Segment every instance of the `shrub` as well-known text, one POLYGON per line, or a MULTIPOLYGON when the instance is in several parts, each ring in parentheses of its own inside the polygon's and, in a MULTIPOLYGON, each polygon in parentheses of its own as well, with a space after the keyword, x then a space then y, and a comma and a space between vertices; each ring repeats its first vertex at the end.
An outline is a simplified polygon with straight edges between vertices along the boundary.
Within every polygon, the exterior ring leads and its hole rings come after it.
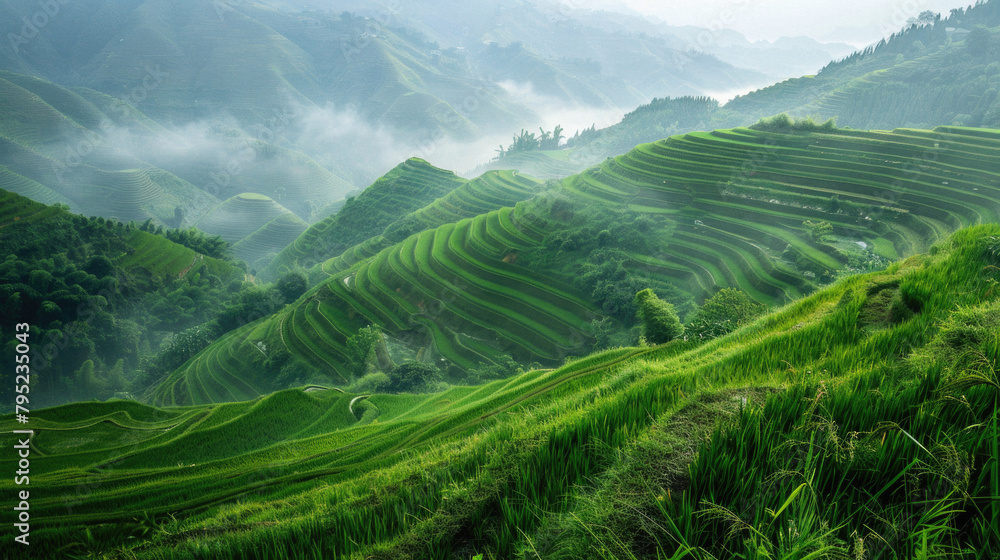
POLYGON ((408 360, 395 367, 388 376, 390 383, 389 388, 394 391, 401 392, 419 392, 425 390, 432 384, 440 380, 441 376, 440 370, 434 366, 414 360, 408 360))
POLYGON ((637 308, 637 315, 643 326, 643 335, 650 344, 659 344, 668 342, 681 335, 684 329, 676 313, 673 305, 660 299, 651 289, 646 289, 636 293, 635 300, 637 308))
POLYGON ((348 392, 355 393, 383 393, 389 391, 392 383, 389 375, 381 372, 375 372, 364 376, 356 380, 347 388, 348 392))
POLYGON ((300 270, 296 270, 287 273, 280 277, 275 286, 287 304, 293 302, 308 290, 308 279, 306 274, 300 270))
POLYGON ((766 306, 754 300, 744 292, 731 288, 724 288, 707 300, 687 325, 686 330, 690 335, 697 335, 702 338, 712 338, 724 335, 749 322, 766 311, 766 306))
POLYGON ((476 384, 484 383, 495 380, 508 378, 524 372, 523 368, 508 354, 503 354, 498 357, 494 363, 481 363, 469 370, 468 375, 469 382, 476 384))

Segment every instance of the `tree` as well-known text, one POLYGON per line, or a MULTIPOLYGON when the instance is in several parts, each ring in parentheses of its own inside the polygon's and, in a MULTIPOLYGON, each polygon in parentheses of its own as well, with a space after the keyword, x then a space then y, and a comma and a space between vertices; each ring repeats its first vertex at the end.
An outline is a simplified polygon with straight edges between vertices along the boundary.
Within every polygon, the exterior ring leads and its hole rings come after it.
POLYGON ((348 356, 351 361, 352 371, 355 376, 359 377, 363 375, 377 371, 392 371, 395 366, 388 354, 384 337, 380 328, 376 324, 361 329, 354 335, 349 337, 347 343, 348 356))
POLYGON ((976 26, 967 36, 965 42, 966 48, 970 55, 974 57, 986 57, 994 53, 994 42, 992 33, 986 28, 982 26, 976 26))
POLYGON ((108 258, 102 255, 98 255, 91 258, 87 263, 84 268, 86 272, 100 278, 106 277, 114 272, 114 266, 108 258))
POLYGON ((637 308, 637 315, 643 326, 643 333, 647 341, 654 344, 660 344, 668 342, 682 335, 684 328, 677 315, 673 305, 660 299, 651 289, 644 289, 636 294, 635 301, 637 308))
POLYGON ((308 290, 308 279, 305 273, 300 270, 295 270, 287 273, 280 277, 276 283, 276 287, 286 303, 292 303, 308 290))
POLYGON ((95 375, 95 367, 93 361, 88 359, 82 363, 81 367, 75 373, 77 386, 83 392, 85 397, 93 396, 94 393, 100 392, 105 390, 105 384, 95 375))
POLYGON ((500 379, 504 379, 518 374, 523 373, 523 368, 508 354, 502 354, 494 359, 493 363, 480 363, 468 370, 468 379, 472 384, 478 384, 500 379))
POLYGON ((107 380, 107 388, 113 392, 124 391, 126 384, 124 373, 124 359, 119 359, 108 373, 107 380))
POLYGON ((731 288, 724 288, 707 300, 687 325, 686 330, 692 336, 696 335, 702 338, 712 338, 722 336, 749 322, 766 311, 766 306, 754 300, 744 292, 731 288))
POLYGON ((408 360, 393 368, 389 375, 390 383, 390 390, 399 392, 412 391, 418 391, 424 389, 431 383, 440 379, 441 375, 440 371, 434 366, 414 360, 408 360))
POLYGON ((811 238, 817 243, 825 242, 833 232, 833 225, 826 221, 814 222, 807 220, 802 223, 808 230, 811 238))

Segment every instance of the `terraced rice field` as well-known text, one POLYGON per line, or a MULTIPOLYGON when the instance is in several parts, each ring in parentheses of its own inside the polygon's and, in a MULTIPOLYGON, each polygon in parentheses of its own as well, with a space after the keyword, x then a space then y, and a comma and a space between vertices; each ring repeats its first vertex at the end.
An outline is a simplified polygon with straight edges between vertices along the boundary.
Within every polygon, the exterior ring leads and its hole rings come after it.
POLYGON ((774 258, 790 244, 819 272, 835 270, 847 257, 827 244, 809 237, 803 227, 805 221, 832 223, 835 236, 884 249, 888 256, 918 253, 959 227, 996 220, 1000 204, 997 187, 1000 133, 943 127, 933 131, 899 130, 891 132, 840 132, 832 134, 780 134, 741 129, 688 134, 641 146, 594 169, 567 180, 567 187, 587 200, 628 205, 632 210, 666 217, 678 227, 656 256, 666 270, 687 282, 693 292, 712 286, 737 286, 763 301, 784 302, 810 291, 800 272, 774 258))
POLYGON ((214 383, 210 373, 217 367, 240 374, 253 387, 254 361, 261 357, 256 342, 286 347, 293 355, 330 374, 334 380, 348 380, 347 338, 368 323, 379 324, 391 335, 422 347, 431 345, 448 360, 465 369, 506 352, 554 365, 569 355, 585 353, 588 337, 584 330, 597 313, 585 296, 559 280, 533 274, 502 259, 507 253, 538 242, 515 227, 509 217, 510 207, 417 234, 333 276, 290 307, 222 339, 174 373, 157 394, 155 403, 178 404, 228 401, 222 392, 202 389, 214 383))
POLYGON ((209 212, 194 225, 199 229, 211 235, 219 235, 223 239, 232 243, 237 242, 247 237, 276 218, 290 211, 267 196, 254 193, 244 193, 228 199, 209 212))
POLYGON ((71 201, 65 197, 37 182, 12 171, 4 166, 0 165, 0 189, 10 192, 16 193, 44 204, 65 204, 69 205, 71 201))
MULTIPOLYGON (((86 402, 31 412, 31 480, 31 503, 32 549, 10 548, 10 557, 58 557, 62 552, 150 560, 212 558, 473 558, 479 553, 507 559, 550 542, 572 546, 573 558, 602 557, 611 541, 618 550, 715 558, 776 548, 799 528, 813 540, 799 547, 816 550, 815 536, 836 537, 821 550, 851 558, 865 530, 864 549, 910 558, 932 545, 956 558, 993 554, 1000 546, 995 505, 999 484, 996 390, 989 380, 953 370, 968 363, 945 353, 961 349, 982 352, 983 364, 994 369, 1000 354, 996 335, 987 326, 998 314, 996 241, 1000 226, 992 224, 958 232, 931 254, 918 256, 875 274, 853 276, 706 344, 676 340, 662 346, 608 350, 550 369, 538 369, 476 387, 456 387, 434 394, 353 394, 317 386, 288 389, 242 402, 158 408, 130 401, 86 402), (715 504, 742 513, 744 503, 762 503, 746 513, 760 539, 719 539, 733 521, 711 516, 715 504), (921 308, 906 319, 879 319, 884 289, 918 298, 921 308), (916 534, 883 522, 911 514, 932 528, 916 534), (977 383, 945 383, 956 372, 977 383), (956 333, 976 332, 979 340, 957 340, 956 333), (955 464, 964 478, 950 479, 955 464)), ((233 334, 209 351, 218 364, 175 383, 178 391, 196 393, 202 401, 241 391, 227 350, 254 343, 274 327, 262 320, 233 334)), ((422 261, 447 246, 433 235, 411 239, 383 258, 401 274, 423 274, 422 261)), ((446 241, 519 220, 496 212, 492 221, 466 220, 438 229, 446 241)), ((314 298, 283 316, 317 323, 342 312, 314 298)), ((16 471, 17 455, 0 456, 0 469, 16 471)), ((3 431, 19 428, 12 414, 0 418, 3 431)), ((295 325, 281 328, 282 336, 302 333, 295 325)), ((297 339, 306 346, 322 343, 303 334, 297 339)), ((0 491, 18 488, 7 478, 0 491)), ((497 236, 524 238, 508 230, 497 236)))
POLYGON ((308 229, 308 224, 285 207, 266 196, 254 193, 244 193, 226 200, 205 214, 194 226, 210 235, 218 235, 233 244, 233 254, 258 270, 267 265, 271 259, 308 229))
POLYGON ((465 184, 466 180, 449 171, 438 168, 419 158, 410 158, 397 166, 356 196, 346 202, 339 211, 312 225, 281 252, 261 274, 263 278, 274 279, 290 269, 299 267, 308 269, 342 253, 350 253, 360 245, 372 246, 371 238, 379 236, 402 217, 427 205, 465 184))
POLYGON ((44 219, 64 211, 57 207, 44 205, 17 193, 0 190, 0 228, 17 223, 23 222, 27 223, 44 219))
POLYGON ((128 269, 139 267, 146 269, 154 278, 162 279, 177 278, 183 275, 208 272, 220 278, 222 282, 227 283, 234 279, 243 279, 245 273, 228 262, 200 255, 191 249, 172 242, 166 238, 141 231, 133 231, 127 242, 132 249, 131 253, 123 257, 123 266, 128 269))
MULTIPOLYGON (((906 256, 924 250, 962 226, 998 220, 1000 204, 1000 133, 944 127, 931 131, 912 130, 781 134, 742 129, 687 134, 644 145, 562 182, 555 195, 581 205, 604 204, 651 216, 663 225, 647 252, 632 251, 630 267, 670 283, 700 300, 721 287, 737 287, 762 302, 779 306, 814 291, 819 277, 830 277, 844 266, 849 256, 836 246, 862 242, 889 257, 906 256), (831 223, 833 239, 814 239, 805 221, 831 223), (785 259, 790 251, 798 256, 795 261, 785 259)), ((430 348, 461 370, 508 352, 521 360, 554 365, 589 348, 588 324, 601 313, 587 295, 574 290, 571 279, 516 264, 517 253, 529 249, 542 250, 546 237, 570 226, 550 212, 552 192, 508 207, 426 229, 395 244, 379 237, 321 265, 328 278, 290 308, 262 321, 251 339, 248 331, 211 348, 178 371, 178 378, 205 375, 208 361, 224 354, 232 370, 252 371, 256 352, 246 341, 285 346, 295 356, 328 372, 338 383, 346 378, 345 340, 359 328, 372 323, 415 348, 430 348)), ((428 225, 462 215, 454 202, 465 195, 460 190, 413 215, 428 225)), ((202 402, 203 395, 192 397, 177 393, 172 403, 202 402)))
POLYGON ((476 170, 491 170, 514 169, 541 179, 561 179, 580 172, 585 168, 586 164, 570 159, 566 150, 535 150, 537 151, 521 152, 506 156, 504 159, 481 166, 476 170))
POLYGON ((318 268, 327 275, 335 275, 372 256, 395 240, 402 240, 408 231, 422 231, 502 208, 511 206, 536 194, 543 185, 535 179, 515 171, 490 171, 465 183, 428 205, 406 215, 387 226, 383 236, 369 239, 345 251, 340 255, 321 263, 318 268))
POLYGON ((234 244, 233 253, 236 257, 248 263, 256 269, 261 269, 275 256, 308 229, 308 224, 303 220, 291 212, 287 212, 274 218, 246 237, 234 244))
MULTIPOLYGON (((434 442, 458 441, 507 412, 589 389, 606 377, 602 369, 651 352, 648 348, 613 352, 563 368, 560 372, 539 371, 477 387, 458 387, 435 395, 373 395, 359 408, 357 395, 331 390, 291 389, 241 402, 158 409, 134 402, 84 403, 53 408, 33 416, 33 446, 40 458, 34 464, 48 497, 40 497, 31 505, 54 522, 38 529, 40 542, 58 542, 61 523, 125 523, 136 509, 148 511, 150 516, 201 509, 207 511, 250 495, 262 498, 311 488, 319 478, 348 487, 361 474, 408 463, 408 449, 434 442), (73 498, 74 490, 87 481, 96 482, 86 499, 73 498), (82 464, 93 465, 93 470, 79 468, 82 464)), ((372 508, 372 529, 388 534, 410 526, 401 511, 372 508)), ((206 394, 235 388, 231 378, 218 377, 215 383, 196 389, 206 394)))

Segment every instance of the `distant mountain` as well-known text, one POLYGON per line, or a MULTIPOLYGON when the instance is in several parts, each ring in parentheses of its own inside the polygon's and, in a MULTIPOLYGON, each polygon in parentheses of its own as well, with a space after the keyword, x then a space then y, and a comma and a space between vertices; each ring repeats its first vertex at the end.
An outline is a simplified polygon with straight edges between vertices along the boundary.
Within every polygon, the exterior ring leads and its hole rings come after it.
POLYGON ((286 208, 268 197, 252 193, 244 193, 228 199, 204 215, 194 226, 211 235, 218 235, 221 239, 234 244, 233 251, 235 256, 249 264, 255 270, 259 270, 268 264, 273 257, 307 229, 308 224, 286 208))
MULTIPOLYGON (((785 112, 794 118, 811 118, 819 123, 834 117, 838 125, 861 129, 890 129, 898 127, 930 127, 942 125, 1000 127, 1000 82, 997 77, 996 55, 1000 50, 1000 3, 993 1, 953 12, 948 18, 912 26, 875 45, 828 64, 817 74, 788 80, 735 98, 722 106, 708 98, 658 99, 627 114, 621 122, 607 128, 581 131, 578 137, 569 139, 570 153, 539 153, 535 155, 535 167, 550 156, 560 161, 569 160, 583 166, 599 162, 605 157, 620 154, 636 144, 653 141, 668 135, 698 130, 750 125, 763 118, 785 112)), ((504 166, 502 160, 490 166, 504 166)))
POLYGON ((0 174, 4 188, 46 203, 65 203, 75 212, 130 221, 152 221, 172 227, 191 226, 224 199, 249 191, 272 197, 304 220, 314 220, 313 212, 343 197, 355 187, 304 154, 244 135, 237 127, 208 130, 199 126, 169 130, 119 99, 83 87, 66 88, 44 80, 0 70, 0 174))
POLYGON ((479 152, 520 127, 532 128, 562 109, 623 111, 656 96, 751 88, 769 82, 762 74, 733 67, 713 57, 679 50, 662 38, 618 30, 610 32, 529 4, 478 5, 417 3, 395 11, 372 3, 328 3, 324 11, 295 9, 282 2, 230 2, 207 0, 99 0, 85 3, 60 3, 52 15, 28 3, 0 2, 0 35, 11 39, 0 44, 0 66, 6 83, 4 111, 16 116, 0 123, 4 165, 33 183, 21 188, 48 201, 68 202, 75 210, 126 219, 191 224, 228 198, 249 192, 267 196, 310 223, 327 217, 323 209, 380 176, 398 162, 414 155, 436 161, 460 158, 472 168, 479 152), (99 202, 114 194, 115 204, 103 208, 99 202), (41 170, 59 168, 58 178, 41 170))

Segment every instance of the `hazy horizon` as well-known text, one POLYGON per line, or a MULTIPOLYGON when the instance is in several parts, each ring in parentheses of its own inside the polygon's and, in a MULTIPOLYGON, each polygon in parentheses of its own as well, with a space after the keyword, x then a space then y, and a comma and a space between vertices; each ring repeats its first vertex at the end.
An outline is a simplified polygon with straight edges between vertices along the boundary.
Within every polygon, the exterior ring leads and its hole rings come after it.
POLYGON ((785 37, 805 36, 824 42, 841 42, 863 47, 891 34, 905 26, 907 19, 927 10, 947 16, 951 9, 968 7, 974 2, 951 0, 901 0, 874 2, 867 0, 841 0, 837 2, 803 2, 796 0, 673 0, 668 3, 657 0, 560 0, 568 8, 613 10, 626 12, 633 11, 674 26, 693 26, 714 29, 725 28, 737 31, 752 41, 765 40, 772 41, 785 37))

